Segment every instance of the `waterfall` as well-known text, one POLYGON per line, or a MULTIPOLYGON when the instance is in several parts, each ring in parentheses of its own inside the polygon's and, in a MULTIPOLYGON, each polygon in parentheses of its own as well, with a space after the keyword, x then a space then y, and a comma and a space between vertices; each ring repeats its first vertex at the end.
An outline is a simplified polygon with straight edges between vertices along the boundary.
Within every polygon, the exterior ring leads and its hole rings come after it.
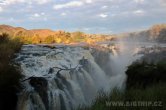
POLYGON ((39 93, 33 92, 32 91, 28 93, 29 92, 26 92, 22 93, 18 103, 19 103, 18 106, 18 108, 16 109, 21 110, 46 110, 46 109, 43 103, 41 97, 37 94, 39 93))
POLYGON ((128 63, 124 59, 128 58, 127 56, 119 55, 115 48, 112 48, 111 51, 103 51, 91 48, 89 49, 82 47, 59 45, 55 45, 55 48, 49 48, 49 46, 43 45, 24 45, 21 51, 15 61, 21 65, 22 73, 25 77, 21 82, 24 87, 23 91, 19 95, 19 100, 17 110, 72 110, 77 108, 78 106, 83 105, 89 106, 95 98, 100 90, 109 91, 115 87, 122 88, 124 84, 126 76, 125 77, 124 70, 128 63), (122 63, 123 59, 125 63, 122 63))

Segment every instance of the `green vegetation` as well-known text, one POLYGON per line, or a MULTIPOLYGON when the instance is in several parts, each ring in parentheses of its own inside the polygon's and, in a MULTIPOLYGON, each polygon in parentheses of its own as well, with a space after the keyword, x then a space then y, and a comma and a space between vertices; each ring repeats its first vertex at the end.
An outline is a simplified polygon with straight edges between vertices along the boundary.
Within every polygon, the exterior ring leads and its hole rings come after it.
POLYGON ((13 110, 13 108, 15 108, 17 101, 17 94, 20 88, 19 80, 21 77, 21 73, 18 67, 14 65, 13 65, 11 60, 13 59, 15 53, 18 52, 19 52, 20 49, 22 44, 19 40, 20 39, 10 39, 8 35, 4 33, 1 35, 0 36, 0 109, 5 110, 13 110))
POLYGON ((117 89, 113 90, 111 93, 107 93, 101 92, 93 103, 91 107, 87 108, 80 107, 80 110, 128 110, 166 110, 166 62, 162 61, 157 62, 159 63, 153 64, 149 64, 144 61, 142 62, 136 62, 129 66, 127 71, 126 72, 126 73, 128 77, 126 83, 127 88, 123 91, 121 91, 117 89))

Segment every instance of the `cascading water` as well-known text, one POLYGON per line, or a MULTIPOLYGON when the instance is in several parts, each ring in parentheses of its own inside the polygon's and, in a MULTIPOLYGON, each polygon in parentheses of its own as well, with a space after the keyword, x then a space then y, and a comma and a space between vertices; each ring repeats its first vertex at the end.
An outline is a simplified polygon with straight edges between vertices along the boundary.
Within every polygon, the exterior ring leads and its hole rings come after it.
POLYGON ((21 81, 24 86, 24 90, 19 96, 19 100, 17 110, 72 110, 81 105, 90 105, 92 101, 96 96, 98 91, 102 89, 105 91, 109 91, 112 88, 116 87, 123 88, 126 77, 124 73, 126 67, 129 63, 129 59, 131 58, 131 53, 127 52, 129 54, 119 54, 126 52, 120 50, 118 54, 115 48, 109 47, 110 51, 105 51, 105 52, 92 48, 89 49, 78 46, 74 46, 56 45, 51 45, 51 47, 44 45, 24 45, 21 51, 15 61, 20 64, 22 69, 22 73, 26 77, 21 81))

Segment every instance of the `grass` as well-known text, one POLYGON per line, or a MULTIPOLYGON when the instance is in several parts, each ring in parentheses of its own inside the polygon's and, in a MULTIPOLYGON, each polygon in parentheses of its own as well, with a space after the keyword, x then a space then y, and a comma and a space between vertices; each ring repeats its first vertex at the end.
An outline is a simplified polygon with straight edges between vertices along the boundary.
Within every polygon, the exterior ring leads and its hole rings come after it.
POLYGON ((0 36, 0 109, 5 110, 14 110, 15 107, 17 102, 17 94, 20 88, 20 85, 19 80, 21 77, 21 73, 19 67, 15 66, 12 62, 13 57, 14 59, 14 54, 20 50, 21 48, 22 43, 18 40, 20 39, 10 39, 8 35, 7 34, 3 34, 1 35, 0 36))
POLYGON ((105 93, 101 92, 93 103, 91 107, 81 107, 77 110, 166 110, 166 83, 159 83, 161 84, 154 85, 143 90, 141 89, 132 89, 126 90, 122 92, 117 89, 115 89, 110 93, 105 93), (148 104, 149 102, 149 106, 148 104), (137 105, 134 105, 135 104, 137 105))
POLYGON ((159 63, 153 64, 149 64, 145 62, 136 62, 129 66, 127 71, 126 72, 126 73, 128 77, 126 83, 127 88, 123 91, 121 91, 117 89, 115 89, 110 93, 99 92, 99 94, 94 101, 91 107, 81 107, 77 110, 166 110, 166 77, 165 79, 166 71, 166 62, 162 61, 157 62, 159 63))

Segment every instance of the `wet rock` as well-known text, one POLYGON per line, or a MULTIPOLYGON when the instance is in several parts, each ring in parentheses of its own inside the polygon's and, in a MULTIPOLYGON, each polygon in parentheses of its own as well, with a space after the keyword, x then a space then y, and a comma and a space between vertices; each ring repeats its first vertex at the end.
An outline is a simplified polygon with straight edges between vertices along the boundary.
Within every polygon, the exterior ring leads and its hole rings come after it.
POLYGON ((88 59, 86 59, 83 57, 79 62, 79 64, 83 66, 88 65, 88 59))
POLYGON ((43 47, 49 48, 52 49, 56 49, 56 47, 51 45, 44 45, 43 47))
POLYGON ((51 67, 48 72, 48 74, 52 74, 54 71, 53 67, 52 69, 51 67))
POLYGON ((77 70, 80 71, 81 71, 81 68, 85 69, 88 73, 89 71, 90 73, 91 67, 89 63, 88 59, 86 59, 83 57, 79 62, 80 66, 81 65, 83 66, 77 70))
POLYGON ((42 54, 38 53, 33 53, 30 55, 35 56, 42 56, 42 54))

